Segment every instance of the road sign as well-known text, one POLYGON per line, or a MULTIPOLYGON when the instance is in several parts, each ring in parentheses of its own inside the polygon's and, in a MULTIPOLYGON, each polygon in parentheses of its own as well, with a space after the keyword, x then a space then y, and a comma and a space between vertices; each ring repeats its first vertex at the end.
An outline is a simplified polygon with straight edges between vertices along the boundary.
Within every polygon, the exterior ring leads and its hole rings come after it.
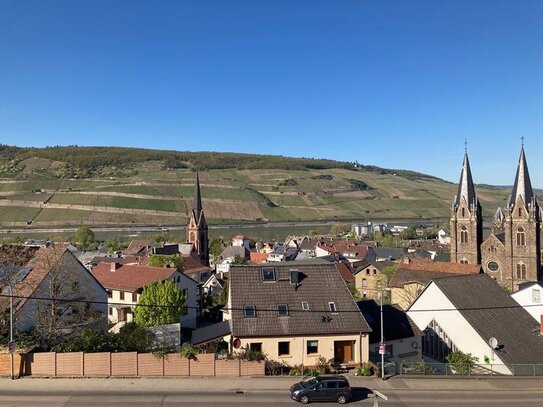
POLYGON ((386 345, 383 343, 382 342, 379 346, 379 353, 380 355, 384 355, 386 352, 386 345))
POLYGON ((374 396, 374 407, 378 407, 379 405, 378 399, 380 398, 386 401, 387 399, 388 401, 388 397, 378 391, 373 389, 372 392, 374 396))
POLYGON ((16 345, 15 342, 11 341, 13 342, 8 342, 8 349, 10 354, 13 354, 14 353, 16 349, 16 345))

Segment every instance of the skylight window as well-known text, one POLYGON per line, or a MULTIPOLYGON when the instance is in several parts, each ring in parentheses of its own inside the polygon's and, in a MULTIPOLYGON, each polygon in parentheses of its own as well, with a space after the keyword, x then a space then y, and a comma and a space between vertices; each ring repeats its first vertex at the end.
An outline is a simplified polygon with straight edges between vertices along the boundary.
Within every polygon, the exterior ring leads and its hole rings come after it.
POLYGON ((272 282, 276 281, 276 276, 275 269, 273 268, 263 268, 262 271, 262 278, 264 282, 272 282))
POLYGON ((304 311, 308 311, 310 310, 309 303, 307 302, 302 302, 302 310, 304 311))
POLYGON ((336 307, 335 302, 330 302, 328 303, 330 311, 333 313, 337 313, 337 311, 336 307))
POLYGON ((284 304, 280 304, 279 306, 278 304, 278 316, 288 316, 289 314, 288 305, 284 304))
POLYGON ((246 305, 244 307, 244 317, 247 318, 252 318, 256 317, 256 306, 246 305))

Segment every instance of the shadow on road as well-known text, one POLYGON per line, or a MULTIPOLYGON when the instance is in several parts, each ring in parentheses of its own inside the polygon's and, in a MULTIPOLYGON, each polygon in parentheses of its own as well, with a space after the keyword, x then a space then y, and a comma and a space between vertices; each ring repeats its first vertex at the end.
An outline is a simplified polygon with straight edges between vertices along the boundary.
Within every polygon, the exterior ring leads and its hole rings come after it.
POLYGON ((363 401, 369 397, 367 396, 373 392, 369 389, 364 387, 352 387, 352 394, 353 396, 351 402, 363 401))

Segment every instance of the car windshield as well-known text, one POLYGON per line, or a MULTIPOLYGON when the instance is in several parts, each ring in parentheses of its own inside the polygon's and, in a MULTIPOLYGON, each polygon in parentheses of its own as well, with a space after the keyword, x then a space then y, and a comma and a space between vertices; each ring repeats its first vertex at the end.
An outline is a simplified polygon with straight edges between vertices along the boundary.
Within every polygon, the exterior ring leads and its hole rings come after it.
POLYGON ((304 380, 300 383, 303 388, 308 388, 313 386, 317 384, 318 382, 318 380, 316 378, 312 377, 304 380))

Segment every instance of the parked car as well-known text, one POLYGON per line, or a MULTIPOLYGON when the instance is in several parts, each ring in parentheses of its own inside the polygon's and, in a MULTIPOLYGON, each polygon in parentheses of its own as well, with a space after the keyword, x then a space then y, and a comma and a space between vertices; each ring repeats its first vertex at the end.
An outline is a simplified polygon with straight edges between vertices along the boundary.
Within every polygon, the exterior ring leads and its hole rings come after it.
POLYGON ((341 404, 343 404, 351 400, 352 396, 352 389, 347 379, 341 375, 320 375, 322 376, 312 377, 293 385, 290 389, 290 394, 291 398, 303 404, 307 404, 311 401, 336 401, 341 404))

